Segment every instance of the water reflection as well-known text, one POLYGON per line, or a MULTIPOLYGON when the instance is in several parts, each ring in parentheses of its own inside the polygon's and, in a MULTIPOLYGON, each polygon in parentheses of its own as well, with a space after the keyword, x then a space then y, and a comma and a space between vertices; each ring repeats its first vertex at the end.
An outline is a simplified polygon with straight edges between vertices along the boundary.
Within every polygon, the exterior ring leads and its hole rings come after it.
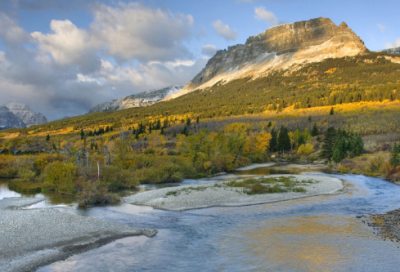
POLYGON ((381 240, 355 216, 360 214, 381 213, 400 206, 400 187, 380 179, 349 175, 337 176, 347 180, 346 193, 332 196, 321 196, 269 204, 230 208, 226 207, 195 210, 184 212, 172 212, 149 209, 141 210, 143 208, 126 204, 116 207, 95 207, 81 213, 89 216, 137 227, 159 229, 159 234, 155 237, 139 243, 135 240, 119 240, 111 245, 81 254, 45 267, 38 271, 221 271, 398 271, 400 264, 398 244, 381 240))

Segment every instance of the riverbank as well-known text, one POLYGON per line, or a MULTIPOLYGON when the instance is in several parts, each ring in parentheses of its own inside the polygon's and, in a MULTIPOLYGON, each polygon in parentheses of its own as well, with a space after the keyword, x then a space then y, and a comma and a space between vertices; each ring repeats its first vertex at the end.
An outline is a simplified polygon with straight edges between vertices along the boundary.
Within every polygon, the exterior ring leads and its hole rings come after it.
POLYGON ((7 198, 0 200, 0 239, 1 243, 0 262, 0 271, 27 271, 34 270, 39 267, 56 261, 64 259, 74 254, 107 244, 112 241, 123 237, 144 235, 148 237, 153 237, 158 232, 155 230, 148 230, 136 228, 121 224, 101 220, 93 218, 70 214, 53 208, 37 209, 23 209, 23 208, 45 200, 41 198, 7 198))
POLYGON ((165 188, 141 193, 127 197, 122 198, 122 201, 131 204, 149 206, 160 209, 175 211, 183 211, 193 209, 213 207, 227 207, 242 206, 260 204, 283 201, 307 197, 330 194, 334 194, 344 188, 342 181, 336 178, 316 175, 269 175, 264 178, 293 177, 298 184, 298 188, 304 188, 303 192, 290 191, 281 193, 249 194, 244 188, 228 186, 228 181, 221 181, 197 185, 193 185, 179 186, 179 188, 165 188))
POLYGON ((375 214, 358 216, 363 222, 374 229, 377 235, 379 235, 382 239, 392 241, 400 242, 400 208, 383 214, 375 214))

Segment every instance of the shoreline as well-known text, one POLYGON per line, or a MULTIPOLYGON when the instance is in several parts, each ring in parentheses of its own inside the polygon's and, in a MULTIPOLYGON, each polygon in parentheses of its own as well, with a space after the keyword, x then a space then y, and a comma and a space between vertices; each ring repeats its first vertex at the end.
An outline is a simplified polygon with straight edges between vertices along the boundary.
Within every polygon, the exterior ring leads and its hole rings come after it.
POLYGON ((0 271, 29 271, 34 270, 41 266, 65 259, 72 255, 95 248, 96 248, 118 239, 130 236, 137 236, 144 235, 148 237, 153 237, 157 234, 157 230, 133 228, 127 225, 106 221, 90 217, 86 217, 63 212, 53 208, 31 209, 22 209, 25 207, 35 204, 44 200, 44 198, 5 198, 0 201, 0 239, 2 242, 2 246, 0 254, 0 271))
POLYGON ((176 188, 164 188, 145 192, 122 198, 123 202, 135 205, 150 206, 156 209, 175 211, 182 211, 205 208, 218 207, 236 207, 271 203, 316 196, 336 194, 345 187, 341 180, 336 178, 316 175, 269 175, 265 177, 286 177, 291 176, 295 177, 297 181, 301 181, 309 179, 315 180, 317 183, 301 186, 306 188, 306 192, 291 192, 247 195, 242 188, 236 188, 228 187, 224 185, 228 181, 220 181, 202 184, 192 185, 183 185, 176 188))

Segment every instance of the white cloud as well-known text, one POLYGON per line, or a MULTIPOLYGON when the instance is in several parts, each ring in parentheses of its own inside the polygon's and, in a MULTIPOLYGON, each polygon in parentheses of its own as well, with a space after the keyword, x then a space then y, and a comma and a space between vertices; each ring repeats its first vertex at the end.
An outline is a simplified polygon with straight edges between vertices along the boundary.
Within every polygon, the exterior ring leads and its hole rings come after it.
POLYGON ((377 26, 380 30, 383 34, 384 33, 386 29, 386 28, 383 24, 379 24, 378 22, 377 26))
POLYGON ((90 30, 91 34, 99 41, 103 43, 108 53, 113 56, 124 60, 133 58, 143 61, 155 60, 166 61, 173 60, 177 58, 191 58, 192 56, 188 49, 181 42, 191 37, 191 30, 194 23, 194 19, 191 15, 177 14, 173 14, 169 11, 149 8, 139 3, 131 3, 127 4, 121 3, 116 7, 112 7, 101 4, 95 5, 93 9, 94 21, 91 25, 90 30))
POLYGON ((29 41, 29 35, 27 32, 17 25, 17 23, 3 13, 0 13, 0 36, 3 40, 5 44, 10 45, 17 45, 21 43, 29 41))
MULTIPOLYGON (((35 32, 28 34, 15 22, 8 20, 6 25, 14 27, 14 34, 26 33, 13 38, 8 38, 5 51, 0 51, 0 97, 4 103, 15 100, 28 104, 33 110, 43 112, 50 120, 87 113, 94 106, 102 102, 148 90, 178 84, 184 85, 194 77, 206 64, 208 57, 202 57, 196 60, 184 44, 193 37, 194 20, 191 15, 173 14, 169 10, 151 9, 139 3, 119 4, 110 7, 99 3, 90 6, 94 16, 93 21, 87 29, 80 28, 68 20, 51 20, 49 33, 35 32), (11 46, 29 40, 29 45, 11 46)), ((5 35, 4 28, 0 28, 0 36, 4 39, 5 35)), ((0 20, 0 24, 4 25, 5 20, 0 20)))
POLYGON ((400 47, 400 38, 398 39, 393 43, 386 43, 386 49, 395 48, 400 47))
POLYGON ((266 10, 266 8, 261 6, 255 8, 255 18, 258 20, 263 20, 267 22, 267 23, 271 23, 275 25, 279 23, 279 21, 275 15, 270 11, 266 10))
POLYGON ((57 63, 64 65, 77 64, 91 49, 92 51, 94 43, 90 41, 90 37, 86 30, 78 29, 71 21, 67 20, 62 21, 58 20, 51 20, 50 27, 53 33, 49 34, 43 34, 39 32, 33 32, 31 35, 43 51, 49 52, 57 63))
POLYGON ((237 31, 230 29, 229 25, 224 25, 222 21, 220 20, 218 20, 213 23, 213 27, 218 35, 222 37, 227 41, 231 40, 235 41, 236 40, 238 36, 237 31))
POLYGON ((210 57, 214 56, 217 50, 217 49, 215 45, 207 44, 209 45, 202 46, 202 54, 210 57))

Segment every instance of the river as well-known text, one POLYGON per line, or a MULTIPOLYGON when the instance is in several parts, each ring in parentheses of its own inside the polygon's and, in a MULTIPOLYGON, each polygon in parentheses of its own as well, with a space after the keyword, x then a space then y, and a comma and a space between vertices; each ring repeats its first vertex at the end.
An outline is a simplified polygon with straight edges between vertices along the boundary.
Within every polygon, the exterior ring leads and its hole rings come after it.
MULTIPOLYGON (((400 243, 384 241, 373 233, 373 229, 366 226, 355 216, 370 213, 381 213, 400 207, 400 187, 381 179, 352 175, 340 175, 335 177, 345 180, 346 190, 342 195, 322 196, 276 203, 243 207, 202 209, 183 212, 172 212, 125 204, 115 206, 95 207, 88 209, 79 209, 72 203, 54 208, 64 211, 121 223, 137 227, 158 229, 159 233, 153 238, 141 237, 128 237, 41 268, 37 271, 207 271, 398 271, 400 264, 400 243)), ((271 172, 267 167, 243 172, 236 174, 261 174, 271 172)), ((140 186, 139 191, 155 189, 151 186, 140 186)), ((186 180, 183 184, 203 182, 207 181, 186 180)), ((43 206, 60 205, 49 200, 43 206)), ((5 189, 4 183, 0 192, 0 197, 5 189)), ((176 186, 176 183, 165 186, 176 186)))

